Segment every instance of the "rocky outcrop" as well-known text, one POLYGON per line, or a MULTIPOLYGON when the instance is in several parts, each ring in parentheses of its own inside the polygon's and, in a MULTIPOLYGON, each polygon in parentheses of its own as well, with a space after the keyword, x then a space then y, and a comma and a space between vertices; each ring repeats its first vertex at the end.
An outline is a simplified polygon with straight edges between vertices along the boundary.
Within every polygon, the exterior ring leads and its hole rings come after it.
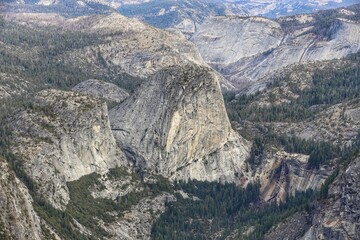
POLYGON ((0 239, 17 239, 21 240, 30 239, 39 240, 44 238, 42 231, 40 219, 34 210, 32 203, 33 201, 26 187, 19 180, 4 159, 0 158, 0 173, 1 171, 0 184, 0 239))
POLYGON ((132 207, 129 211, 125 212, 123 217, 112 223, 101 226, 113 236, 106 239, 125 240, 142 239, 146 240, 150 239, 151 233, 151 229, 153 224, 160 215, 165 212, 166 208, 166 204, 172 201, 175 201, 176 199, 173 195, 166 193, 161 194, 161 195, 154 197, 143 198, 139 203, 132 207))
POLYGON ((191 39, 197 45, 202 56, 209 64, 221 64, 225 66, 239 61, 244 58, 268 51, 279 46, 283 38, 284 33, 279 23, 265 18, 257 17, 248 17, 229 16, 225 17, 214 17, 203 23, 198 29, 191 39))
POLYGON ((333 170, 330 166, 323 166, 318 169, 308 169, 308 162, 309 156, 307 155, 292 153, 288 153, 284 151, 268 151, 265 155, 263 160, 260 165, 255 168, 254 174, 254 178, 259 179, 261 184, 261 196, 264 201, 269 202, 275 201, 279 203, 281 202, 285 202, 287 196, 294 196, 296 192, 304 192, 309 189, 319 190, 327 178, 332 174, 333 170))
POLYGON ((106 104, 100 100, 87 96, 75 93, 56 90, 46 90, 37 94, 27 109, 19 113, 11 119, 12 133, 12 150, 21 161, 25 171, 35 182, 38 186, 37 192, 55 207, 60 209, 64 209, 69 200, 67 181, 73 181, 93 172, 102 172, 114 167, 126 164, 125 156, 117 148, 115 140, 110 129, 106 104))
POLYGON ((120 13, 130 17, 135 17, 156 27, 161 28, 170 28, 179 30, 186 35, 190 36, 195 32, 197 25, 201 24, 205 19, 211 16, 222 15, 238 15, 247 16, 247 10, 243 7, 240 4, 226 1, 213 1, 203 0, 181 1, 173 0, 163 1, 153 0, 151 1, 140 2, 137 4, 125 4, 118 9, 120 13))
POLYGON ((360 180, 360 158, 356 158, 346 169, 346 170, 337 177, 329 190, 330 198, 316 208, 318 212, 315 216, 312 222, 312 226, 302 239, 352 239, 356 240, 359 239, 360 233, 360 226, 359 222, 360 216, 360 180))
POLYGON ((293 240, 301 238, 306 231, 310 228, 311 224, 311 218, 308 213, 304 212, 299 212, 288 218, 284 221, 279 224, 268 231, 264 237, 264 240, 293 240))
POLYGON ((218 82, 219 78, 217 74, 208 68, 189 64, 184 67, 174 67, 160 71, 144 82, 138 91, 118 106, 111 110, 110 115, 112 129, 117 140, 127 154, 131 155, 137 166, 168 177, 179 179, 194 179, 216 181, 220 180, 237 182, 241 181, 245 161, 249 152, 249 143, 233 131, 228 120, 218 82))
POLYGON ((93 15, 74 18, 65 18, 60 15, 51 13, 6 13, 3 18, 25 25, 41 27, 48 26, 59 29, 59 31, 66 31, 86 33, 93 38, 97 38, 97 41, 82 48, 66 52, 57 57, 59 61, 63 61, 72 66, 76 66, 85 71, 90 71, 96 74, 101 74, 116 76, 121 72, 125 72, 133 76, 140 76, 144 77, 164 68, 176 65, 186 65, 189 61, 201 65, 206 65, 196 49, 195 45, 188 41, 183 36, 154 28, 135 19, 130 19, 119 14, 115 13, 108 15, 93 15))
POLYGON ((26 94, 26 92, 35 88, 35 84, 31 83, 28 81, 17 75, 13 74, 6 73, 0 72, 0 99, 6 99, 23 94, 26 94))
MULTIPOLYGON (((323 26, 320 21, 325 16, 309 15, 299 15, 276 20, 272 20, 255 17, 246 18, 232 17, 225 17, 211 18, 200 25, 191 40, 197 45, 204 60, 221 73, 239 90, 253 84, 262 78, 276 71, 292 64, 342 58, 360 50, 360 25, 347 14, 340 12, 332 20, 330 26, 323 26)), ((355 15, 360 13, 352 12, 355 15)))
POLYGON ((75 86, 72 90, 78 92, 101 98, 108 101, 115 102, 119 103, 126 99, 129 95, 126 91, 117 86, 117 85, 103 81, 93 79, 89 79, 89 80, 84 81, 75 86))
POLYGON ((134 177, 134 173, 132 172, 133 168, 123 168, 119 175, 115 177, 109 177, 109 172, 102 174, 100 178, 98 179, 99 183, 98 185, 92 186, 89 189, 93 198, 98 199, 100 198, 105 199, 110 199, 114 201, 128 194, 133 193, 138 193, 144 191, 144 187, 142 184, 141 179, 134 177))
POLYGON ((104 43, 99 44, 75 51, 69 54, 65 54, 62 58, 66 61, 83 66, 84 63, 91 63, 87 68, 93 71, 103 71, 104 65, 108 68, 122 71, 134 76, 146 77, 160 70, 174 65, 183 66, 190 62, 202 65, 206 65, 193 44, 180 35, 156 29, 134 19, 129 19, 119 14, 113 14, 104 17, 100 15, 73 19, 66 21, 66 29, 85 31, 95 33, 101 32, 104 36, 104 43))

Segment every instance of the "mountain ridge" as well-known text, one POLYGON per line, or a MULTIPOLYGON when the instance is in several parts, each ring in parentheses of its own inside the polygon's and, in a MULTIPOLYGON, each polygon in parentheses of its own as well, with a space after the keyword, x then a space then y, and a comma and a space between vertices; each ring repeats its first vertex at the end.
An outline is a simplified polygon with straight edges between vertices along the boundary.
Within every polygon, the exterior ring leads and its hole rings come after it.
POLYGON ((222 17, 210 18, 201 25, 191 39, 198 47, 204 59, 215 69, 224 75, 226 79, 240 91, 255 84, 261 79, 287 66, 302 63, 343 58, 359 51, 360 45, 359 18, 359 4, 347 9, 329 10, 309 15, 297 15, 273 20, 256 17, 243 18, 239 17, 222 17))
MULTIPOLYGON (((0 238, 69 239, 216 239, 261 238, 265 236, 293 236, 298 239, 317 239, 324 235, 331 239, 340 237, 355 239, 358 232, 357 215, 358 186, 357 182, 359 126, 358 53, 345 58, 290 65, 266 75, 256 83, 238 93, 221 93, 221 84, 226 85, 227 81, 204 61, 194 45, 178 32, 161 30, 111 11, 107 14, 79 16, 35 12, 45 8, 35 5, 30 12, 5 12, 0 19, 0 54, 0 86, 5 104, 1 106, 0 121, 0 168, 4 175, 0 180, 0 208, 6 213, 0 217, 0 238)), ((352 38, 357 35, 342 36, 344 24, 357 25, 357 6, 319 13, 323 18, 315 20, 309 14, 272 20, 261 17, 217 16, 217 20, 241 21, 272 26, 263 39, 274 37, 271 46, 259 49, 245 49, 241 54, 250 58, 259 51, 263 58, 270 56, 280 41, 302 49, 303 42, 296 38, 280 39, 286 34, 293 34, 305 41, 314 37, 319 48, 336 39, 352 38)), ((220 28, 204 37, 206 41, 219 40, 220 28)), ((340 44, 340 52, 357 51, 340 44)), ((238 62, 237 55, 229 55, 228 63, 238 62)), ((254 29, 248 26, 243 32, 254 34, 254 29)), ((235 40, 229 45, 240 47, 235 40)))

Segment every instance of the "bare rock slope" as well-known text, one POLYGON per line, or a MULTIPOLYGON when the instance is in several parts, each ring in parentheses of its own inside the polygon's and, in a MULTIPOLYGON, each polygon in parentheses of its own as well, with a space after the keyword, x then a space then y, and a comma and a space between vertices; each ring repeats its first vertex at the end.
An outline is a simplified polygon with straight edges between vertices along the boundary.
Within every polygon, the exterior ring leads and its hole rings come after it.
POLYGON ((43 239, 43 235, 39 218, 35 212, 32 205, 33 200, 24 185, 16 176, 4 159, 0 158, 0 169, 1 173, 0 182, 0 210, 1 214, 0 219, 0 239, 25 239, 25 235, 30 239, 38 240, 43 239))
POLYGON ((27 109, 17 114, 12 121, 13 137, 13 152, 20 157, 25 172, 39 185, 38 192, 56 208, 64 209, 69 200, 68 190, 66 182, 76 180, 85 175, 95 172, 101 172, 126 163, 124 155, 117 148, 115 140, 110 129, 106 104, 97 99, 75 93, 56 90, 46 90, 37 94, 34 100, 27 109))
POLYGON ((357 158, 348 166, 346 170, 339 175, 331 186, 329 191, 330 197, 324 204, 322 204, 317 208, 318 212, 315 216, 312 222, 312 226, 302 239, 359 239, 360 233, 360 226, 359 222, 360 214, 360 198, 359 194, 360 188, 359 180, 360 164, 359 158, 357 158))
POLYGON ((254 174, 256 178, 260 180, 261 186, 261 196, 263 201, 270 202, 275 201, 279 203, 286 201, 287 196, 294 196, 298 192, 304 192, 310 189, 315 190, 319 190, 321 186, 334 170, 329 166, 325 166, 318 169, 308 169, 308 162, 309 156, 307 155, 292 153, 288 153, 284 151, 268 151, 265 156, 264 159, 260 165, 256 167, 254 174))
POLYGON ((241 175, 249 150, 249 143, 238 135, 232 130, 227 116, 219 86, 218 75, 211 69, 190 64, 184 67, 174 67, 158 72, 145 82, 139 90, 122 104, 110 112, 111 123, 116 138, 128 154, 132 155, 138 165, 151 171, 179 179, 192 179, 216 181, 220 179, 228 181, 240 182, 241 175))
POLYGON ((78 92, 100 98, 102 98, 108 101, 111 101, 119 103, 126 99, 129 95, 126 91, 114 84, 99 80, 91 79, 90 79, 76 85, 72 90, 78 92))
POLYGON ((201 25, 191 39, 198 47, 203 58, 212 66, 221 73, 235 86, 240 90, 268 75, 291 64, 342 58, 352 53, 360 51, 360 26, 358 20, 359 11, 355 8, 351 10, 338 9, 313 15, 297 15, 274 20, 256 17, 245 18, 237 17, 218 17, 209 19, 201 25))

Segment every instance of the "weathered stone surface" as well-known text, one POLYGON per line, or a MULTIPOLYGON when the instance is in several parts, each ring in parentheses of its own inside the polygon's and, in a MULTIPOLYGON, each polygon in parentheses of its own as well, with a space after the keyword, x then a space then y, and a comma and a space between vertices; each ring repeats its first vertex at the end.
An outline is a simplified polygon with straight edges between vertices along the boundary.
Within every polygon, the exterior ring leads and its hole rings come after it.
POLYGON ((339 175, 331 186, 329 192, 330 198, 316 208, 318 212, 315 216, 312 222, 312 226, 302 239, 324 239, 328 240, 343 239, 351 239, 355 240, 359 239, 360 233, 360 186, 360 158, 357 158, 348 166, 346 170, 339 175))
POLYGON ((112 223, 108 224, 103 224, 102 227, 113 236, 107 239, 121 240, 125 240, 142 239, 146 240, 150 239, 151 233, 151 228, 156 219, 166 210, 165 204, 172 201, 175 201, 176 199, 172 194, 164 193, 154 198, 152 197, 145 198, 141 200, 138 204, 132 207, 129 211, 125 212, 123 217, 112 223))
POLYGON ((286 220, 269 230, 269 232, 265 235, 264 240, 293 240, 298 239, 303 236, 303 235, 310 227, 311 219, 309 215, 305 212, 299 212, 288 218, 286 220))
POLYGON ((287 196, 294 196, 296 192, 303 192, 309 189, 319 190, 321 186, 334 170, 329 166, 323 166, 318 169, 308 169, 308 162, 309 156, 307 155, 292 153, 288 153, 284 151, 267 151, 262 162, 262 163, 255 168, 253 178, 260 180, 261 186, 261 196, 263 200, 268 202, 275 201, 279 203, 281 202, 285 202, 287 196))
POLYGON ((104 99, 108 101, 111 101, 119 103, 126 99, 129 95, 126 91, 114 84, 99 80, 91 79, 90 79, 77 84, 72 90, 74 91, 93 96, 98 97, 104 99))
POLYGON ((218 75, 209 68, 192 65, 188 65, 184 67, 174 67, 160 71, 143 84, 139 90, 119 106, 111 110, 110 114, 111 124, 116 138, 125 151, 133 155, 137 165, 165 176, 181 179, 195 178, 201 180, 216 180, 239 181, 236 173, 240 173, 249 152, 249 143, 236 134, 231 128, 225 109, 218 81, 218 75))
POLYGON ((66 182, 78 179, 82 176, 95 172, 100 172, 126 163, 124 155, 117 148, 115 140, 110 129, 106 104, 100 100, 87 96, 75 93, 56 90, 46 90, 37 94, 34 100, 27 109, 14 116, 11 123, 13 132, 12 140, 13 144, 12 150, 22 161, 25 172, 38 184, 38 192, 56 208, 64 209, 69 199, 66 182))
POLYGON ((21 183, 15 174, 10 168, 4 159, 0 158, 0 173, 1 171, 0 182, 0 238, 5 236, 12 237, 9 239, 17 239, 22 240, 31 239, 38 240, 43 239, 43 235, 40 220, 38 216, 35 212, 32 205, 33 201, 27 189, 22 182, 21 183))
POLYGON ((277 47, 282 41, 284 33, 279 23, 275 21, 260 17, 246 17, 229 16, 225 17, 214 17, 203 23, 198 29, 191 39, 197 45, 202 56, 209 64, 221 64, 225 66, 236 62, 244 58, 259 54, 260 53, 265 52, 277 47))
POLYGON ((219 17, 209 19, 199 26, 191 40, 197 45, 204 60, 221 73, 239 90, 253 84, 262 78, 282 68, 293 64, 333 59, 340 59, 352 53, 357 53, 360 49, 360 26, 358 22, 349 19, 347 14, 339 12, 339 17, 328 27, 322 27, 321 31, 311 31, 320 26, 316 22, 315 17, 311 15, 300 15, 284 18, 276 21, 257 17, 244 18, 234 17, 219 17), (279 23, 285 25, 289 23, 294 24, 294 27, 285 29, 280 27, 279 23))

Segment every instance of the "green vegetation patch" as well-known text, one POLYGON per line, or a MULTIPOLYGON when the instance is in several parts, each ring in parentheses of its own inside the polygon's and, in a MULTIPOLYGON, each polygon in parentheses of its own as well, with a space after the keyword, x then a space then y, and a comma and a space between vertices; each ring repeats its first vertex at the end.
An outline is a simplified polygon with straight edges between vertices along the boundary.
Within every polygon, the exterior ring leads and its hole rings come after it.
MULTIPOLYGON (((233 121, 246 120, 254 122, 298 122, 310 118, 323 109, 317 106, 329 106, 360 97, 360 54, 354 54, 348 58, 349 62, 346 67, 338 69, 327 68, 325 69, 316 69, 312 76, 312 83, 311 87, 300 90, 294 85, 290 84, 291 91, 300 96, 289 103, 277 104, 271 101, 271 93, 270 96, 270 106, 266 107, 261 107, 256 104, 250 104, 260 100, 263 94, 259 92, 253 95, 242 95, 236 98, 234 93, 225 93, 224 98, 229 118, 233 121)), ((288 75, 274 79, 274 82, 268 84, 268 90, 280 86, 285 82, 291 82, 288 75)))
POLYGON ((297 193, 295 197, 289 197, 287 202, 279 205, 275 204, 260 204, 260 183, 250 184, 244 189, 233 184, 226 183, 224 184, 213 182, 201 182, 194 180, 186 183, 182 182, 176 183, 174 189, 181 190, 188 194, 190 198, 184 198, 181 194, 177 194, 177 201, 169 203, 166 212, 162 214, 153 226, 151 235, 152 239, 172 239, 176 240, 207 239, 215 235, 220 239, 225 239, 229 234, 235 230, 240 230, 239 239, 261 239, 264 235, 272 226, 298 211, 301 211, 308 208, 315 195, 311 190, 304 193, 297 193), (241 233, 250 227, 254 230, 247 236, 241 233))
POLYGON ((252 147, 248 161, 250 165, 255 167, 260 164, 265 156, 265 151, 270 147, 274 146, 280 149, 284 149, 286 152, 293 153, 297 153, 309 155, 308 166, 310 168, 319 168, 319 166, 325 164, 329 164, 332 159, 336 158, 341 156, 342 152, 340 148, 336 146, 331 143, 323 141, 319 141, 307 140, 292 136, 280 135, 275 133, 270 129, 268 129, 268 132, 261 134, 256 135, 253 139, 253 143, 252 147))
POLYGON ((97 239, 105 237, 110 237, 108 233, 100 226, 100 220, 105 224, 113 222, 125 212, 138 203, 142 199, 146 197, 154 197, 165 191, 172 191, 169 181, 163 177, 155 176, 155 181, 151 184, 145 184, 138 173, 130 173, 125 169, 120 167, 118 168, 110 169, 107 174, 107 178, 113 180, 118 180, 130 177, 132 183, 138 184, 142 191, 131 192, 124 196, 119 197, 114 200, 106 198, 94 198, 91 194, 91 189, 103 190, 105 187, 101 183, 99 174, 93 173, 82 177, 78 180, 67 183, 70 194, 70 200, 65 212, 57 210, 41 199, 36 200, 36 210, 42 218, 46 220, 59 234, 67 239, 97 239), (92 236, 84 236, 74 229, 74 219, 79 223, 91 231, 92 236))
POLYGON ((90 79, 99 79, 115 83, 129 92, 133 92, 141 83, 143 79, 131 76, 125 73, 119 67, 113 66, 108 66, 106 62, 99 54, 96 64, 101 68, 101 72, 87 71, 88 67, 81 63, 68 62, 64 57, 69 53, 82 49, 89 46, 95 46, 106 42, 106 36, 95 33, 88 33, 80 31, 70 31, 61 29, 46 27, 36 28, 24 26, 4 20, 0 15, 0 40, 3 44, 0 47, 0 73, 12 74, 30 82, 27 90, 36 91, 45 88, 53 87, 65 89, 68 89, 85 80, 90 79))

